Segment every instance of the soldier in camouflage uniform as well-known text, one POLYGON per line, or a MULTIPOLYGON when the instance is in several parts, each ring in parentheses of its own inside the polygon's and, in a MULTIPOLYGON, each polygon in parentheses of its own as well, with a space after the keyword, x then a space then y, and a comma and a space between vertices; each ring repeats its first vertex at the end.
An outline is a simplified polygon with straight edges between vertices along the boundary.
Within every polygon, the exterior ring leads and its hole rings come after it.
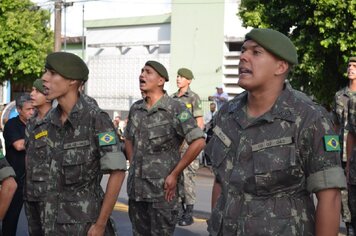
POLYGON ((327 118, 326 110, 316 105, 304 94, 295 90, 285 81, 292 65, 297 64, 297 54, 293 43, 284 35, 277 31, 269 29, 253 29, 246 36, 241 53, 239 67, 239 85, 246 90, 221 108, 216 117, 213 137, 208 144, 205 151, 211 158, 214 172, 216 177, 213 188, 212 204, 213 208, 208 229, 211 235, 272 235, 276 236, 293 235, 337 235, 339 230, 340 188, 346 187, 345 178, 340 164, 338 135, 335 134, 331 123, 327 118), (315 210, 311 192, 315 193, 318 199, 317 211, 315 210))
MULTIPOLYGON (((17 184, 14 178, 15 177, 15 173, 13 169, 4 157, 2 150, 0 150, 0 203, 0 221, 2 221, 12 200, 13 196, 15 193, 17 186, 17 184)), ((2 149, 1 144, 0 145, 0 149, 2 149)))
POLYGON ((115 204, 125 175, 126 161, 121 149, 115 130, 108 115, 96 106, 87 102, 78 91, 81 81, 87 79, 89 71, 85 63, 76 55, 64 52, 56 52, 48 55, 46 59, 45 72, 42 78, 46 96, 49 100, 57 99, 59 105, 48 114, 46 124, 34 134, 36 141, 36 155, 46 157, 42 173, 36 173, 39 179, 45 179, 44 184, 40 188, 45 190, 44 199, 44 218, 41 219, 45 235, 115 235, 115 229, 110 219, 110 215, 115 204), (110 174, 105 194, 100 185, 103 174, 110 174))
POLYGON ((46 191, 46 182, 49 175, 43 175, 49 170, 49 158, 45 156, 46 152, 38 150, 49 150, 49 147, 43 147, 44 143, 39 134, 45 132, 46 128, 46 116, 52 107, 51 101, 45 97, 43 83, 42 79, 38 79, 34 81, 32 88, 31 95, 32 103, 36 110, 34 116, 30 118, 26 126, 25 135, 26 159, 26 181, 24 194, 25 204, 25 208, 28 224, 29 235, 39 236, 44 234, 44 225, 42 225, 44 217, 44 203, 46 191))
MULTIPOLYGON (((356 231, 356 155, 355 151, 356 139, 356 96, 351 96, 349 102, 349 108, 348 123, 346 129, 349 131, 347 143, 347 154, 348 158, 347 160, 346 171, 348 178, 348 188, 349 206, 351 213, 351 223, 354 234, 356 231)), ((347 72, 349 79, 356 80, 356 57, 351 57, 349 60, 347 72)))
MULTIPOLYGON (((350 97, 356 95, 356 73, 354 74, 349 73, 349 68, 348 71, 348 76, 349 82, 348 86, 340 90, 335 94, 332 112, 333 116, 334 123, 336 124, 336 128, 339 132, 340 139, 340 143, 342 148, 341 150, 341 154, 342 160, 341 158, 343 168, 345 168, 347 163, 346 144, 347 136, 348 132, 346 128, 348 120, 349 104, 350 97)), ((349 231, 353 230, 350 225, 351 219, 351 215, 348 204, 348 192, 346 189, 341 191, 342 199, 342 218, 345 223, 347 231, 347 235, 353 235, 353 233, 349 231)), ((352 63, 356 63, 356 57, 349 58, 348 69, 352 63)))
MULTIPOLYGON (((173 98, 179 101, 183 102, 196 120, 198 126, 203 130, 204 128, 203 116, 202 105, 199 95, 193 92, 190 88, 190 84, 194 77, 192 71, 186 68, 180 68, 177 72, 177 83, 178 91, 172 95, 173 98)), ((182 200, 182 215, 177 223, 181 226, 187 226, 193 224, 193 208, 196 200, 195 185, 195 180, 196 172, 199 167, 199 159, 197 158, 183 171, 184 189, 182 200)), ((183 156, 188 146, 186 142, 184 141, 180 149, 181 156, 183 156)))
POLYGON ((203 131, 197 126, 195 119, 183 104, 169 97, 163 89, 165 81, 168 81, 168 73, 163 65, 155 61, 147 61, 139 76, 140 88, 144 95, 144 99, 137 101, 130 109, 127 126, 125 132, 125 144, 126 152, 131 164, 127 182, 127 190, 129 198, 129 213, 134 235, 155 236, 172 236, 177 222, 179 190, 182 186, 181 172, 196 158, 205 144, 203 131), (179 148, 185 138, 189 146, 182 159, 179 154, 179 148))

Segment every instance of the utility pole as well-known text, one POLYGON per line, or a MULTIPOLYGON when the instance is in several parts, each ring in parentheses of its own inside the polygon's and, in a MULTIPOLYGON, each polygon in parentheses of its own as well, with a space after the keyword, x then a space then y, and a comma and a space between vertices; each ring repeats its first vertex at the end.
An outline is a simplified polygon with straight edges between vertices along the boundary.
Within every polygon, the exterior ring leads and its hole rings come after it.
POLYGON ((55 19, 54 36, 54 51, 57 52, 61 50, 61 21, 62 3, 64 3, 60 0, 56 0, 55 5, 55 19))

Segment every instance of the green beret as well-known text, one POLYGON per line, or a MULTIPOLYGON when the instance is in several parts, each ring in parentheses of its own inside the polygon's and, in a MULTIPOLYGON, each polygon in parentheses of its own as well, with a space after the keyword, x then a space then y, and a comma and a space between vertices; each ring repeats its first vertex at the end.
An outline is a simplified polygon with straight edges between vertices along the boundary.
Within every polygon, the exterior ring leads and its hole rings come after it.
POLYGON ((293 43, 288 37, 281 33, 275 30, 269 29, 255 28, 245 35, 245 41, 250 39, 254 41, 273 54, 282 59, 292 64, 298 64, 298 58, 296 49, 293 43))
POLYGON ((186 78, 186 79, 191 80, 194 78, 192 71, 186 68, 180 68, 177 73, 179 75, 186 78))
POLYGON ((44 90, 43 83, 42 79, 36 79, 33 83, 33 87, 34 87, 40 92, 44 94, 44 90))
POLYGON ((78 56, 74 54, 65 52, 56 52, 49 54, 46 59, 46 63, 45 67, 48 69, 56 71, 59 74, 67 79, 80 80, 86 81, 88 78, 89 70, 87 66, 83 60, 78 56))
POLYGON ((169 81, 168 73, 165 67, 160 63, 156 61, 147 61, 145 64, 145 66, 149 66, 153 68, 161 77, 165 78, 165 81, 169 81))
POLYGON ((356 57, 350 57, 349 60, 349 62, 356 62, 356 57))

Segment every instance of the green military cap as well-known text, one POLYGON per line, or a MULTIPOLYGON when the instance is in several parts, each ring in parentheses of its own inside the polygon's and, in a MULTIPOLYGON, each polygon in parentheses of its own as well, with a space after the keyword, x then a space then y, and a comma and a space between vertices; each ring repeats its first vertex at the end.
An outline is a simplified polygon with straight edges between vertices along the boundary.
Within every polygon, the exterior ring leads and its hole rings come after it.
POLYGON ((40 92, 44 94, 44 90, 43 83, 42 79, 36 79, 33 83, 33 87, 34 87, 40 92))
POLYGON ((46 63, 45 67, 48 69, 56 71, 59 74, 67 79, 80 80, 86 81, 88 78, 89 70, 87 66, 83 60, 78 56, 74 54, 65 52, 56 52, 49 54, 46 59, 46 63))
POLYGON ((177 73, 179 75, 186 78, 186 79, 191 80, 194 78, 192 71, 186 68, 180 68, 177 73))
POLYGON ((165 81, 169 81, 168 73, 165 67, 160 63, 156 61, 147 61, 145 64, 145 66, 149 66, 153 68, 161 77, 165 78, 165 81))
POLYGON ((349 62, 356 62, 356 57, 350 57, 349 60, 349 62))
POLYGON ((282 59, 292 64, 298 64, 298 57, 296 49, 293 43, 288 37, 281 33, 275 30, 269 29, 255 28, 245 35, 245 41, 250 39, 254 41, 273 54, 282 59))

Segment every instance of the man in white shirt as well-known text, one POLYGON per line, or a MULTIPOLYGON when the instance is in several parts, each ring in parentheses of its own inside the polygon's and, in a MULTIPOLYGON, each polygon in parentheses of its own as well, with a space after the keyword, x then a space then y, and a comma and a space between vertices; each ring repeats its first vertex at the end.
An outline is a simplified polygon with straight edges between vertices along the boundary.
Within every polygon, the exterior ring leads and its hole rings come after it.
POLYGON ((217 109, 219 110, 224 103, 228 101, 228 94, 223 91, 223 87, 222 86, 218 86, 216 87, 217 91, 214 95, 208 97, 208 100, 211 101, 215 101, 217 105, 217 109))

